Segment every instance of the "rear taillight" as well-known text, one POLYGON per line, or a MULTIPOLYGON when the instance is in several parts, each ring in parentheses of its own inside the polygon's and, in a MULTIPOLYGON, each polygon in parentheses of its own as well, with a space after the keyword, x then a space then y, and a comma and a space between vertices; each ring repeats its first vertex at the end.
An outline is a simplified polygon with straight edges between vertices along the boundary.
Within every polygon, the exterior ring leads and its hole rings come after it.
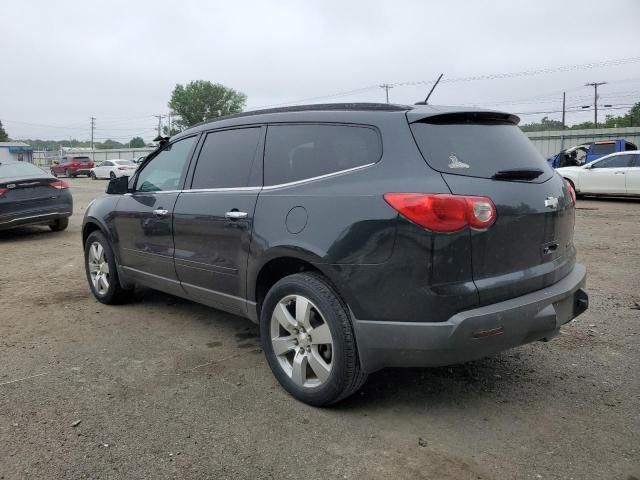
POLYGON ((0 197, 2 197, 8 190, 9 189, 0 187, 0 197))
POLYGON ((52 187, 60 190, 69 188, 69 185, 64 181, 53 181, 55 182, 51 182, 50 185, 52 187))
POLYGON ((459 231, 467 227, 481 230, 489 227, 496 221, 496 209, 491 199, 487 197, 444 194, 402 193, 388 193, 384 195, 385 201, 406 218, 417 224, 434 232, 447 233, 459 231))
POLYGON ((573 186, 569 181, 565 179, 564 181, 566 185, 567 190, 571 198, 572 203, 575 208, 576 205, 576 195, 575 190, 573 186))
POLYGON ((120 166, 116 169, 121 170, 125 170, 128 168, 124 166, 120 166))

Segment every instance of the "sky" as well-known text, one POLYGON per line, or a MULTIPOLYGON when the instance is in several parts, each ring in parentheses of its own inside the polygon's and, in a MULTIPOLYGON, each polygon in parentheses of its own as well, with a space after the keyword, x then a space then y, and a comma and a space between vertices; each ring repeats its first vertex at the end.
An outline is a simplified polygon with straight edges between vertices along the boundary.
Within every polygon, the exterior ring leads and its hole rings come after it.
POLYGON ((247 94, 247 110, 276 105, 337 102, 386 102, 382 84, 396 84, 389 90, 390 102, 409 104, 424 99, 432 81, 444 72, 443 80, 431 97, 430 104, 479 105, 519 113, 523 124, 546 116, 560 120, 563 90, 567 92, 567 110, 567 124, 593 119, 593 110, 579 107, 593 105, 593 88, 584 86, 587 82, 609 82, 599 88, 599 105, 614 105, 605 113, 619 114, 640 98, 640 0, 435 1, 387 0, 180 1, 148 0, 124 1, 6 0, 2 2, 2 36, 0 54, 0 119, 11 138, 89 139, 91 116, 96 117, 96 141, 110 138, 123 142, 138 134, 148 141, 155 137, 156 115, 169 113, 167 103, 176 84, 200 79, 222 84, 247 94), (495 78, 496 74, 520 73, 506 78, 495 78), (471 77, 482 77, 476 80, 452 81, 471 77))

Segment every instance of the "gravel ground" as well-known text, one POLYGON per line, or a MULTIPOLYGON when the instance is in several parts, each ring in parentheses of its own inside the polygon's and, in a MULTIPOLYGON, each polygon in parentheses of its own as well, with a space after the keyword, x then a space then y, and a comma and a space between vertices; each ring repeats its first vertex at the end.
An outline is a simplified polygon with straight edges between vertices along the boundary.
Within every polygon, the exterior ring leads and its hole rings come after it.
POLYGON ((134 303, 116 307, 102 306, 90 296, 83 272, 80 233, 82 215, 89 201, 105 189, 105 183, 71 178, 76 212, 67 231, 53 234, 48 228, 31 227, 0 234, 0 479, 29 478, 299 478, 570 479, 640 479, 640 324, 640 201, 623 200, 580 200, 575 234, 580 260, 588 266, 591 310, 564 328, 561 336, 548 343, 537 342, 484 360, 446 368, 385 370, 372 375, 360 393, 331 409, 315 409, 293 400, 277 385, 259 349, 258 328, 247 320, 149 290, 137 293, 134 303))

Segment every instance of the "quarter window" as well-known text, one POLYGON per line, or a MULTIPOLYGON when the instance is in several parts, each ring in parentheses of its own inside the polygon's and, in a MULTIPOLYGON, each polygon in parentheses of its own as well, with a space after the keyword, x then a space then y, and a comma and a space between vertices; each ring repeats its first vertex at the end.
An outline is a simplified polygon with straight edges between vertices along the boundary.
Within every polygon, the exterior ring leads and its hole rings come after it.
POLYGON ((264 164, 264 177, 265 185, 277 185, 315 177, 377 162, 383 153, 378 132, 370 127, 339 125, 275 125, 268 127, 264 164))
POLYGON ((257 154, 258 146, 260 142, 261 128, 246 128, 213 132, 208 134, 202 147, 194 173, 192 184, 192 189, 245 187, 249 185, 249 180, 252 167, 257 154))
POLYGON ((180 140, 168 146, 163 150, 148 163, 145 166, 138 176, 137 183, 137 191, 144 192, 175 190, 180 188, 180 181, 182 173, 190 152, 197 137, 196 136, 180 140))

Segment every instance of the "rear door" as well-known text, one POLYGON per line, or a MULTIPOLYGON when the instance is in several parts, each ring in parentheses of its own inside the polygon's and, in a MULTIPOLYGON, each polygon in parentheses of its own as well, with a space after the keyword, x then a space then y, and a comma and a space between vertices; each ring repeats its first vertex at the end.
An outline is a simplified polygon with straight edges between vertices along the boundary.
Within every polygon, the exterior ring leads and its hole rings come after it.
POLYGON ((209 132, 205 137, 200 151, 187 183, 190 187, 178 196, 174 211, 175 264, 178 277, 184 289, 192 298, 209 305, 242 315, 246 314, 246 268, 256 202, 262 183, 262 157, 265 128, 258 126, 209 132))
POLYGON ((640 154, 634 153, 632 156, 631 164, 627 171, 625 176, 626 186, 626 190, 627 194, 632 195, 640 195, 640 154))
POLYGON ((430 166, 440 172, 454 194, 486 196, 491 198, 497 209, 497 221, 485 231, 469 230, 473 278, 478 290, 481 304, 487 304, 524 294, 553 284, 569 273, 575 261, 575 250, 573 244, 574 208, 563 179, 551 169, 544 159, 509 116, 477 113, 467 114, 462 113, 428 118, 412 122, 411 128, 420 150, 430 166))
POLYGON ((182 294, 175 271, 173 258, 174 254, 173 227, 172 215, 175 203, 183 186, 189 161, 197 141, 198 136, 191 136, 169 144, 144 166, 135 180, 134 191, 121 197, 113 214, 113 220, 118 240, 117 246, 121 263, 131 277, 148 286, 172 293, 182 294))
POLYGON ((626 185, 625 177, 631 162, 632 154, 619 154, 597 160, 590 165, 590 168, 584 170, 581 175, 580 180, 580 187, 581 193, 608 194, 625 194, 627 190, 626 185))

